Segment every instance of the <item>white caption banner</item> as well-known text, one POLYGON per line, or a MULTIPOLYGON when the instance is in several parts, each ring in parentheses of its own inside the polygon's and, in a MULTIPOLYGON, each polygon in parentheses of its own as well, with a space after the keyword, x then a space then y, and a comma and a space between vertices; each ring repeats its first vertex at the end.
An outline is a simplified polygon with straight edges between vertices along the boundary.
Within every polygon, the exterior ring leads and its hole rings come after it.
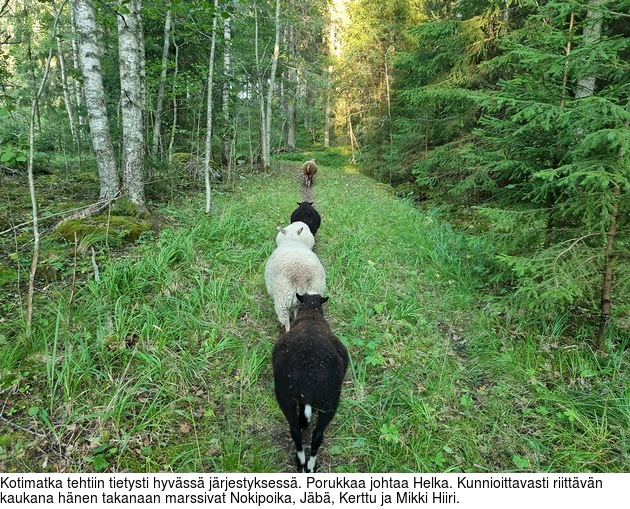
POLYGON ((566 507, 587 509, 625 499, 630 474, 341 474, 291 475, 287 474, 0 474, 0 508, 15 509, 51 506, 60 508, 81 506, 85 509, 105 508, 109 509, 136 506, 151 508, 171 506, 194 506, 201 504, 221 506, 260 507, 308 506, 313 508, 363 506, 380 507, 421 506, 496 509, 527 507, 566 507))

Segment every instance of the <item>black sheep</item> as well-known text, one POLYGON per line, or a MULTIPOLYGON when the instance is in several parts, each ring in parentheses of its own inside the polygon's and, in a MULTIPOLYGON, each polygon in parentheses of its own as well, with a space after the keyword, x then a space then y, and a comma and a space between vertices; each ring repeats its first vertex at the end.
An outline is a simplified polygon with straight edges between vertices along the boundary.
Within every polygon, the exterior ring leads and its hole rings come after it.
POLYGON ((335 415, 340 399, 342 385, 349 360, 347 349, 333 333, 323 314, 322 304, 329 299, 315 293, 296 296, 300 303, 297 317, 292 323, 290 331, 282 334, 273 349, 272 358, 276 399, 290 426, 290 433, 296 447, 296 460, 298 472, 314 472, 317 452, 323 440, 324 431, 335 415), (306 455, 302 443, 302 429, 308 426, 314 409, 318 412, 317 421, 312 436, 310 457, 307 464, 306 455))
POLYGON ((298 221, 306 223, 314 236, 321 225, 321 217, 317 210, 313 206, 313 202, 304 201, 298 204, 297 208, 292 212, 290 220, 291 223, 298 221))

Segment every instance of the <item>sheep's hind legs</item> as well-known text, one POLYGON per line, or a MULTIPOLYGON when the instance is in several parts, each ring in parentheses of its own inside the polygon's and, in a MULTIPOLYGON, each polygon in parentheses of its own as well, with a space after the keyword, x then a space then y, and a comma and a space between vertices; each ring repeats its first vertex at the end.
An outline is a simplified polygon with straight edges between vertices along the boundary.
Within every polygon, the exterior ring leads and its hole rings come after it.
POLYGON ((298 472, 305 472, 307 467, 306 458, 306 453, 304 450, 302 441, 301 418, 294 410, 290 415, 286 415, 289 422, 290 428, 290 433, 296 448, 296 466, 298 472))
POLYGON ((305 472, 314 474, 317 460, 317 452, 323 441, 324 431, 335 415, 335 412, 319 412, 317 418, 317 422, 313 431, 311 444, 310 457, 306 466, 305 472))

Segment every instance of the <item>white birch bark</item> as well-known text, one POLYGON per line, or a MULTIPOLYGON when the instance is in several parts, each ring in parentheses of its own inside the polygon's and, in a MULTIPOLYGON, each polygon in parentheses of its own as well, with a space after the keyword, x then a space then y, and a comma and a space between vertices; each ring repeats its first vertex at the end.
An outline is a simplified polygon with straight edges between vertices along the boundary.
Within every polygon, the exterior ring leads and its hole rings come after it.
MULTIPOLYGON (((68 117, 71 134, 74 146, 78 148, 78 138, 70 93, 67 76, 65 57, 61 38, 57 35, 56 39, 57 51, 64 103, 68 117)), ((64 1, 59 10, 55 2, 52 3, 53 13, 58 18, 61 11, 67 2, 64 1)))
MULTIPOLYGON (((330 147, 331 120, 332 116, 332 87, 333 65, 329 63, 328 70, 328 75, 326 97, 325 114, 324 137, 324 147, 330 147)), ((332 15, 333 11, 332 12, 333 7, 331 5, 331 23, 329 29, 329 38, 328 42, 329 48, 329 56, 332 58, 335 53, 335 43, 336 39, 335 20, 332 15)))
MULTIPOLYGON (((585 23, 583 30, 583 43, 589 45, 595 44, 601 38, 602 25, 601 0, 590 0, 585 23)), ((579 79, 576 88, 575 98, 580 98, 592 96, 595 92, 596 82, 596 76, 587 76, 579 79)))
POLYGON ((74 145, 78 147, 78 138, 70 94, 68 83, 65 60, 61 39, 58 36, 56 39, 58 56, 60 75, 61 73, 61 81, 65 107, 67 112, 70 130, 74 145))
POLYGON ((331 117, 332 119, 332 98, 331 81, 330 77, 332 74, 332 66, 329 66, 328 75, 329 73, 329 78, 327 88, 326 99, 325 114, 324 137, 324 147, 330 147, 331 117))
POLYGON ((297 67, 295 35, 295 29, 292 24, 289 28, 288 39, 288 54, 292 57, 288 71, 289 90, 287 96, 287 149, 293 152, 296 148, 296 120, 297 82, 297 67))
POLYGON ((173 150, 175 140, 175 136, 177 127, 178 113, 177 90, 177 85, 179 57, 179 46, 176 41, 174 34, 173 35, 173 43, 175 50, 175 56, 174 60, 175 66, 173 77, 173 85, 172 89, 173 101, 173 115, 169 145, 168 150, 168 158, 169 162, 172 160, 173 150))
POLYGON ((279 56, 280 26, 280 0, 276 0, 275 19, 275 37, 274 50, 272 58, 270 75, 267 92, 267 98, 265 118, 265 125, 264 132, 266 140, 265 146, 266 151, 263 155, 263 166, 265 170, 271 166, 271 156, 270 152, 271 140, 272 105, 277 67, 279 56))
MULTIPOLYGON (((75 99, 76 110, 79 129, 78 134, 80 139, 82 139, 84 131, 82 128, 85 124, 85 119, 82 113, 82 108, 85 103, 83 89, 80 83, 75 79, 73 82, 73 92, 75 99)), ((71 38, 72 58, 73 66, 77 73, 80 73, 79 51, 78 47, 76 26, 74 13, 74 9, 70 8, 70 17, 72 30, 75 37, 71 38)))
POLYGON ((168 8, 164 29, 164 37, 160 81, 156 106, 153 130, 153 136, 151 153, 154 157, 158 154, 161 138, 161 120, 163 109, 168 63, 168 57, 170 42, 171 23, 172 17, 171 9, 168 8))
POLYGON ((254 5, 255 27, 255 59, 257 75, 257 84, 259 101, 260 115, 260 130, 261 152, 261 162, 264 168, 265 166, 265 154, 269 154, 269 149, 267 145, 266 126, 266 114, 264 92, 264 80, 260 64, 259 43, 259 35, 258 12, 256 4, 254 5))
POLYGON ((122 118, 122 190, 132 203, 136 205, 141 212, 146 212, 146 207, 144 193, 144 140, 143 121, 144 99, 144 86, 142 82, 144 53, 141 21, 141 0, 132 0, 125 3, 121 0, 118 15, 119 58, 122 118))
POLYGON ((78 38, 78 55, 84 83, 84 92, 88 114, 88 121, 100 179, 100 192, 99 201, 111 201, 117 196, 119 188, 117 167, 108 122, 102 76, 99 50, 97 40, 96 24, 92 0, 73 0, 72 4, 78 38))
POLYGON ((218 0, 214 0, 215 15, 213 19, 209 64, 208 69, 208 85, 207 106, 205 147, 204 156, 204 171, 206 195, 206 203, 205 212, 209 213, 211 209, 211 184, 212 138, 213 106, 213 82, 216 41, 217 14, 218 8, 218 0))
MULTIPOLYGON (((34 307, 35 274, 37 270, 40 246, 40 236, 39 227, 38 208, 35 190, 34 167, 35 116, 38 102, 42 95, 49 74, 53 51, 51 46, 47 57, 43 75, 39 85, 32 99, 29 121, 29 150, 27 166, 28 181, 32 210, 34 242, 32 262, 29 274, 29 282, 27 308, 27 328, 29 335, 31 331, 34 307)), ((57 27, 60 12, 55 12, 55 20, 53 30, 54 36, 56 39, 57 27)))
POLYGON ((221 154, 223 165, 227 167, 229 175, 230 171, 229 165, 230 165, 229 151, 230 139, 230 100, 231 78, 231 17, 227 16, 224 20, 224 34, 223 75, 224 79, 222 93, 222 105, 224 128, 222 138, 222 154, 221 154))

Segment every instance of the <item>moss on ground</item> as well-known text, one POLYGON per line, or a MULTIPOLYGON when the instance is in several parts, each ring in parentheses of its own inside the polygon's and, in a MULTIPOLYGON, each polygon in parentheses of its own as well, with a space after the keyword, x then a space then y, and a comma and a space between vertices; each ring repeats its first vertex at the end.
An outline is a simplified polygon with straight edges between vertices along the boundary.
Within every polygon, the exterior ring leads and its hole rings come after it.
POLYGON ((111 215, 113 216, 102 215, 88 218, 67 221, 61 224, 57 229, 57 233, 64 239, 69 242, 74 242, 75 236, 80 241, 90 237, 94 243, 107 242, 117 244, 133 243, 138 240, 141 234, 152 229, 152 225, 149 221, 139 218, 127 216, 111 215))

